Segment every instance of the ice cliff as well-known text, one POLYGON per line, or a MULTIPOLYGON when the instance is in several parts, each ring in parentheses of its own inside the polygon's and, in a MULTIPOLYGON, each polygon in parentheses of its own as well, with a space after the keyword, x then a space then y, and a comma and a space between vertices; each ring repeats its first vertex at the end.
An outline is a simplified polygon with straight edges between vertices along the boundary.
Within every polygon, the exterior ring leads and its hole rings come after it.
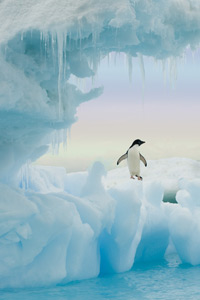
MULTIPOLYGON (((200 191, 198 180, 192 181, 185 179, 175 185, 180 187, 176 199, 178 204, 163 204, 163 185, 153 180, 145 184, 124 180, 109 185, 102 182, 105 171, 101 163, 96 163, 88 174, 82 173, 67 175, 63 169, 45 168, 28 168, 25 163, 33 161, 46 152, 50 142, 55 147, 66 138, 66 130, 76 119, 76 109, 79 104, 99 96, 104 88, 92 86, 84 93, 69 80, 72 75, 80 79, 94 77, 102 58, 114 52, 122 52, 127 55, 131 71, 132 56, 137 56, 141 64, 141 71, 144 76, 145 70, 142 56, 147 55, 164 61, 181 55, 189 45, 192 50, 199 44, 200 30, 200 3, 195 0, 171 0, 167 1, 145 0, 104 0, 58 1, 46 0, 42 1, 2 0, 0 4, 0 187, 1 194, 0 209, 0 287, 13 287, 47 285, 96 276, 100 273, 127 271, 132 267, 134 262, 163 258, 170 240, 183 263, 199 264, 199 210, 198 199, 200 191)), ((112 173, 110 179, 120 175, 112 173)))

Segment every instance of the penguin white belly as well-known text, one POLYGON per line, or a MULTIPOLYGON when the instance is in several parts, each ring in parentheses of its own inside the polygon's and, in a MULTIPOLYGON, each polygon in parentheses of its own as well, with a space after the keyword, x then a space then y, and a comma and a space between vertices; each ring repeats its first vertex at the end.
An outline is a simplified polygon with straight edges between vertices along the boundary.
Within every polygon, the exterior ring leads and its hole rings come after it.
POLYGON ((130 175, 135 176, 135 175, 140 176, 140 156, 137 145, 135 148, 135 146, 131 148, 130 148, 128 152, 128 159, 127 157, 128 166, 130 174, 130 175))

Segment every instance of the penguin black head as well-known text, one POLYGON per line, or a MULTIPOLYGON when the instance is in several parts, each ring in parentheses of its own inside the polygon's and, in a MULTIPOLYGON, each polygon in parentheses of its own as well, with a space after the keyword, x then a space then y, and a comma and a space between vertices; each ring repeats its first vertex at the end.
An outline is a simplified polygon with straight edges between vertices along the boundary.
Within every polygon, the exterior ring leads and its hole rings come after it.
POLYGON ((130 148, 134 146, 134 145, 138 145, 139 146, 143 144, 144 143, 146 142, 139 140, 141 139, 136 139, 132 144, 130 147, 130 148))

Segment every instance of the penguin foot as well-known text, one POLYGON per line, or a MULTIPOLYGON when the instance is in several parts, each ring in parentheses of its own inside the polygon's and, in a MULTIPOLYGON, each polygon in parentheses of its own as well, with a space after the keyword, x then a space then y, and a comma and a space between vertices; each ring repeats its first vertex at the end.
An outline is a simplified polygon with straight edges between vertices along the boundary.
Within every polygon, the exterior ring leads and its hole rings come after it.
POLYGON ((140 176, 138 176, 138 180, 142 181, 144 179, 140 176))
POLYGON ((135 178, 132 174, 130 178, 131 179, 135 179, 135 178))

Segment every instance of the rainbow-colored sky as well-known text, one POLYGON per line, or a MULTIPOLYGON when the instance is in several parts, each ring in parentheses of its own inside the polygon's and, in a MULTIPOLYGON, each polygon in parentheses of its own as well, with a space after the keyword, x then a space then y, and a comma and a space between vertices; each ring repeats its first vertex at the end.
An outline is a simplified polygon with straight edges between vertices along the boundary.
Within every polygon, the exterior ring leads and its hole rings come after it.
MULTIPOLYGON (((69 171, 85 170, 96 160, 103 162, 108 169, 116 167, 116 161, 128 148, 134 139, 139 138, 147 142, 141 148, 141 152, 147 159, 156 159, 168 157, 187 157, 200 160, 200 140, 199 136, 200 124, 200 70, 199 66, 200 60, 200 51, 193 53, 189 50, 182 58, 172 58, 162 62, 156 61, 152 58, 144 58, 144 70, 140 58, 132 58, 132 66, 128 67, 126 55, 112 53, 109 58, 103 59, 95 78, 94 86, 104 86, 104 92, 99 98, 80 105, 77 112, 78 121, 72 127, 66 150, 61 145, 59 155, 55 156, 49 153, 40 158, 36 163, 51 165, 63 166, 69 171)), ((91 78, 83 83, 78 86, 85 90, 91 85, 91 78)))

